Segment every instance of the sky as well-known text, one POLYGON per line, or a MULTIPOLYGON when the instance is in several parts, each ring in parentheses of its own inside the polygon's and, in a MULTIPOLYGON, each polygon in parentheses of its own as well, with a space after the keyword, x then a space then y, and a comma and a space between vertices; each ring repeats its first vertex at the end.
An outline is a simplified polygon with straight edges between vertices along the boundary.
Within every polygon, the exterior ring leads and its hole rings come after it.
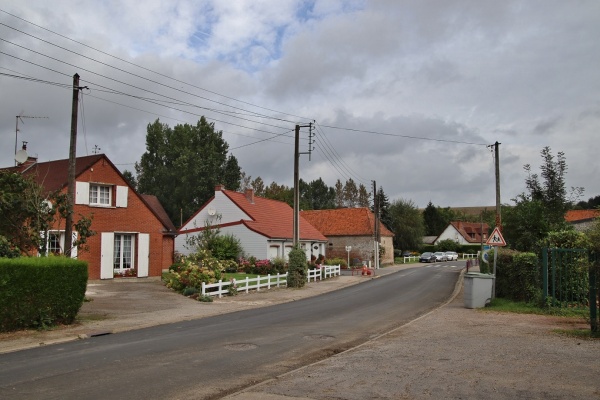
POLYGON ((526 164, 539 174, 542 148, 549 145, 554 155, 563 151, 567 164, 566 187, 584 187, 583 201, 600 194, 600 164, 598 160, 600 119, 600 1, 531 0, 527 1, 457 0, 304 1, 300 0, 227 1, 175 0, 116 1, 4 0, 0 5, 0 168, 14 165, 15 148, 27 140, 27 154, 43 161, 69 158, 74 73, 81 76, 77 144, 77 156, 104 153, 121 171, 132 170, 145 151, 146 127, 157 119, 171 127, 180 124, 196 124, 202 115, 219 130, 246 176, 293 187, 294 126, 313 124, 313 143, 309 145, 309 128, 300 129, 300 153, 300 172, 300 177, 307 182, 321 178, 330 186, 351 179, 371 190, 373 180, 391 201, 404 199, 423 209, 430 202, 439 207, 495 206, 496 198, 493 143, 499 142, 500 195, 503 205, 525 190, 526 164))

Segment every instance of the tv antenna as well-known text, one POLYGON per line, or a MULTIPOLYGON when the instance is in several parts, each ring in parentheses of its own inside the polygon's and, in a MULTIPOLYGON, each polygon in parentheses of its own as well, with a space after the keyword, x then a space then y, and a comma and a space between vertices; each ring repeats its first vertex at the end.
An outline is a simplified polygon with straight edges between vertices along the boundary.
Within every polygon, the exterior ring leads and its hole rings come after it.
MULTIPOLYGON (((47 119, 50 117, 30 116, 22 115, 23 113, 22 111, 20 114, 16 116, 16 120, 15 139, 15 166, 25 161, 21 161, 17 160, 17 150, 18 134, 19 130, 18 126, 19 124, 19 120, 23 123, 24 123, 23 118, 36 119, 40 118, 47 119)), ((23 154, 19 154, 19 159, 21 159, 23 154)))

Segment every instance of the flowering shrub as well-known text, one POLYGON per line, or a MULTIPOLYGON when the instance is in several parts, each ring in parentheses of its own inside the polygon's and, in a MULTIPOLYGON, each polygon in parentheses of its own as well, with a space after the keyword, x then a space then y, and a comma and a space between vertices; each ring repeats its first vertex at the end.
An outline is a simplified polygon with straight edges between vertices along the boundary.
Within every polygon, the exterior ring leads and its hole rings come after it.
POLYGON ((200 290, 202 286, 202 282, 209 283, 214 283, 221 279, 221 273, 232 263, 229 261, 220 261, 210 256, 209 253, 201 250, 197 253, 188 256, 184 256, 176 263, 170 267, 171 275, 167 283, 167 287, 171 288, 179 292, 183 292, 187 288, 195 288, 200 290))
POLYGON ((130 268, 128 269, 118 270, 114 270, 113 277, 137 277, 137 270, 134 268, 130 268))

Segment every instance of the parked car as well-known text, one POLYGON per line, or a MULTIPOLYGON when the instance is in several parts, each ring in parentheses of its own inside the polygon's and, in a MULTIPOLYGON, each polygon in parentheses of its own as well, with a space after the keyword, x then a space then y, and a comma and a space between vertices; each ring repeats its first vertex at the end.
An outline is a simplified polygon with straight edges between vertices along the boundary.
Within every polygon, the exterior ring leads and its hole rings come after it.
POLYGON ((406 251, 406 250, 402 252, 401 255, 403 257, 408 257, 413 255, 411 251, 406 251))
POLYGON ((435 262, 436 260, 436 256, 431 252, 424 252, 424 253, 420 255, 419 262, 435 262))
POLYGON ((456 252, 452 251, 447 251, 449 252, 445 252, 446 256, 448 261, 454 261, 458 260, 458 255, 456 252))
POLYGON ((446 254, 443 252, 435 252, 434 255, 436 259, 436 261, 446 261, 448 260, 446 254))

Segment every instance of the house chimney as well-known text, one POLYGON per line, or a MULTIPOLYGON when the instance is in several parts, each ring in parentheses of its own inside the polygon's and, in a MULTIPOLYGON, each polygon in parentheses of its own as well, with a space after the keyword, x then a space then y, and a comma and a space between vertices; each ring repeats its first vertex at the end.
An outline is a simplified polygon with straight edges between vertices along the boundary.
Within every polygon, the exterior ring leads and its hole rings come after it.
POLYGON ((246 189, 245 190, 245 196, 249 203, 254 204, 254 189, 252 188, 248 188, 246 189))
POLYGON ((225 189, 224 185, 220 184, 215 186, 215 191, 220 191, 225 190, 225 189))

